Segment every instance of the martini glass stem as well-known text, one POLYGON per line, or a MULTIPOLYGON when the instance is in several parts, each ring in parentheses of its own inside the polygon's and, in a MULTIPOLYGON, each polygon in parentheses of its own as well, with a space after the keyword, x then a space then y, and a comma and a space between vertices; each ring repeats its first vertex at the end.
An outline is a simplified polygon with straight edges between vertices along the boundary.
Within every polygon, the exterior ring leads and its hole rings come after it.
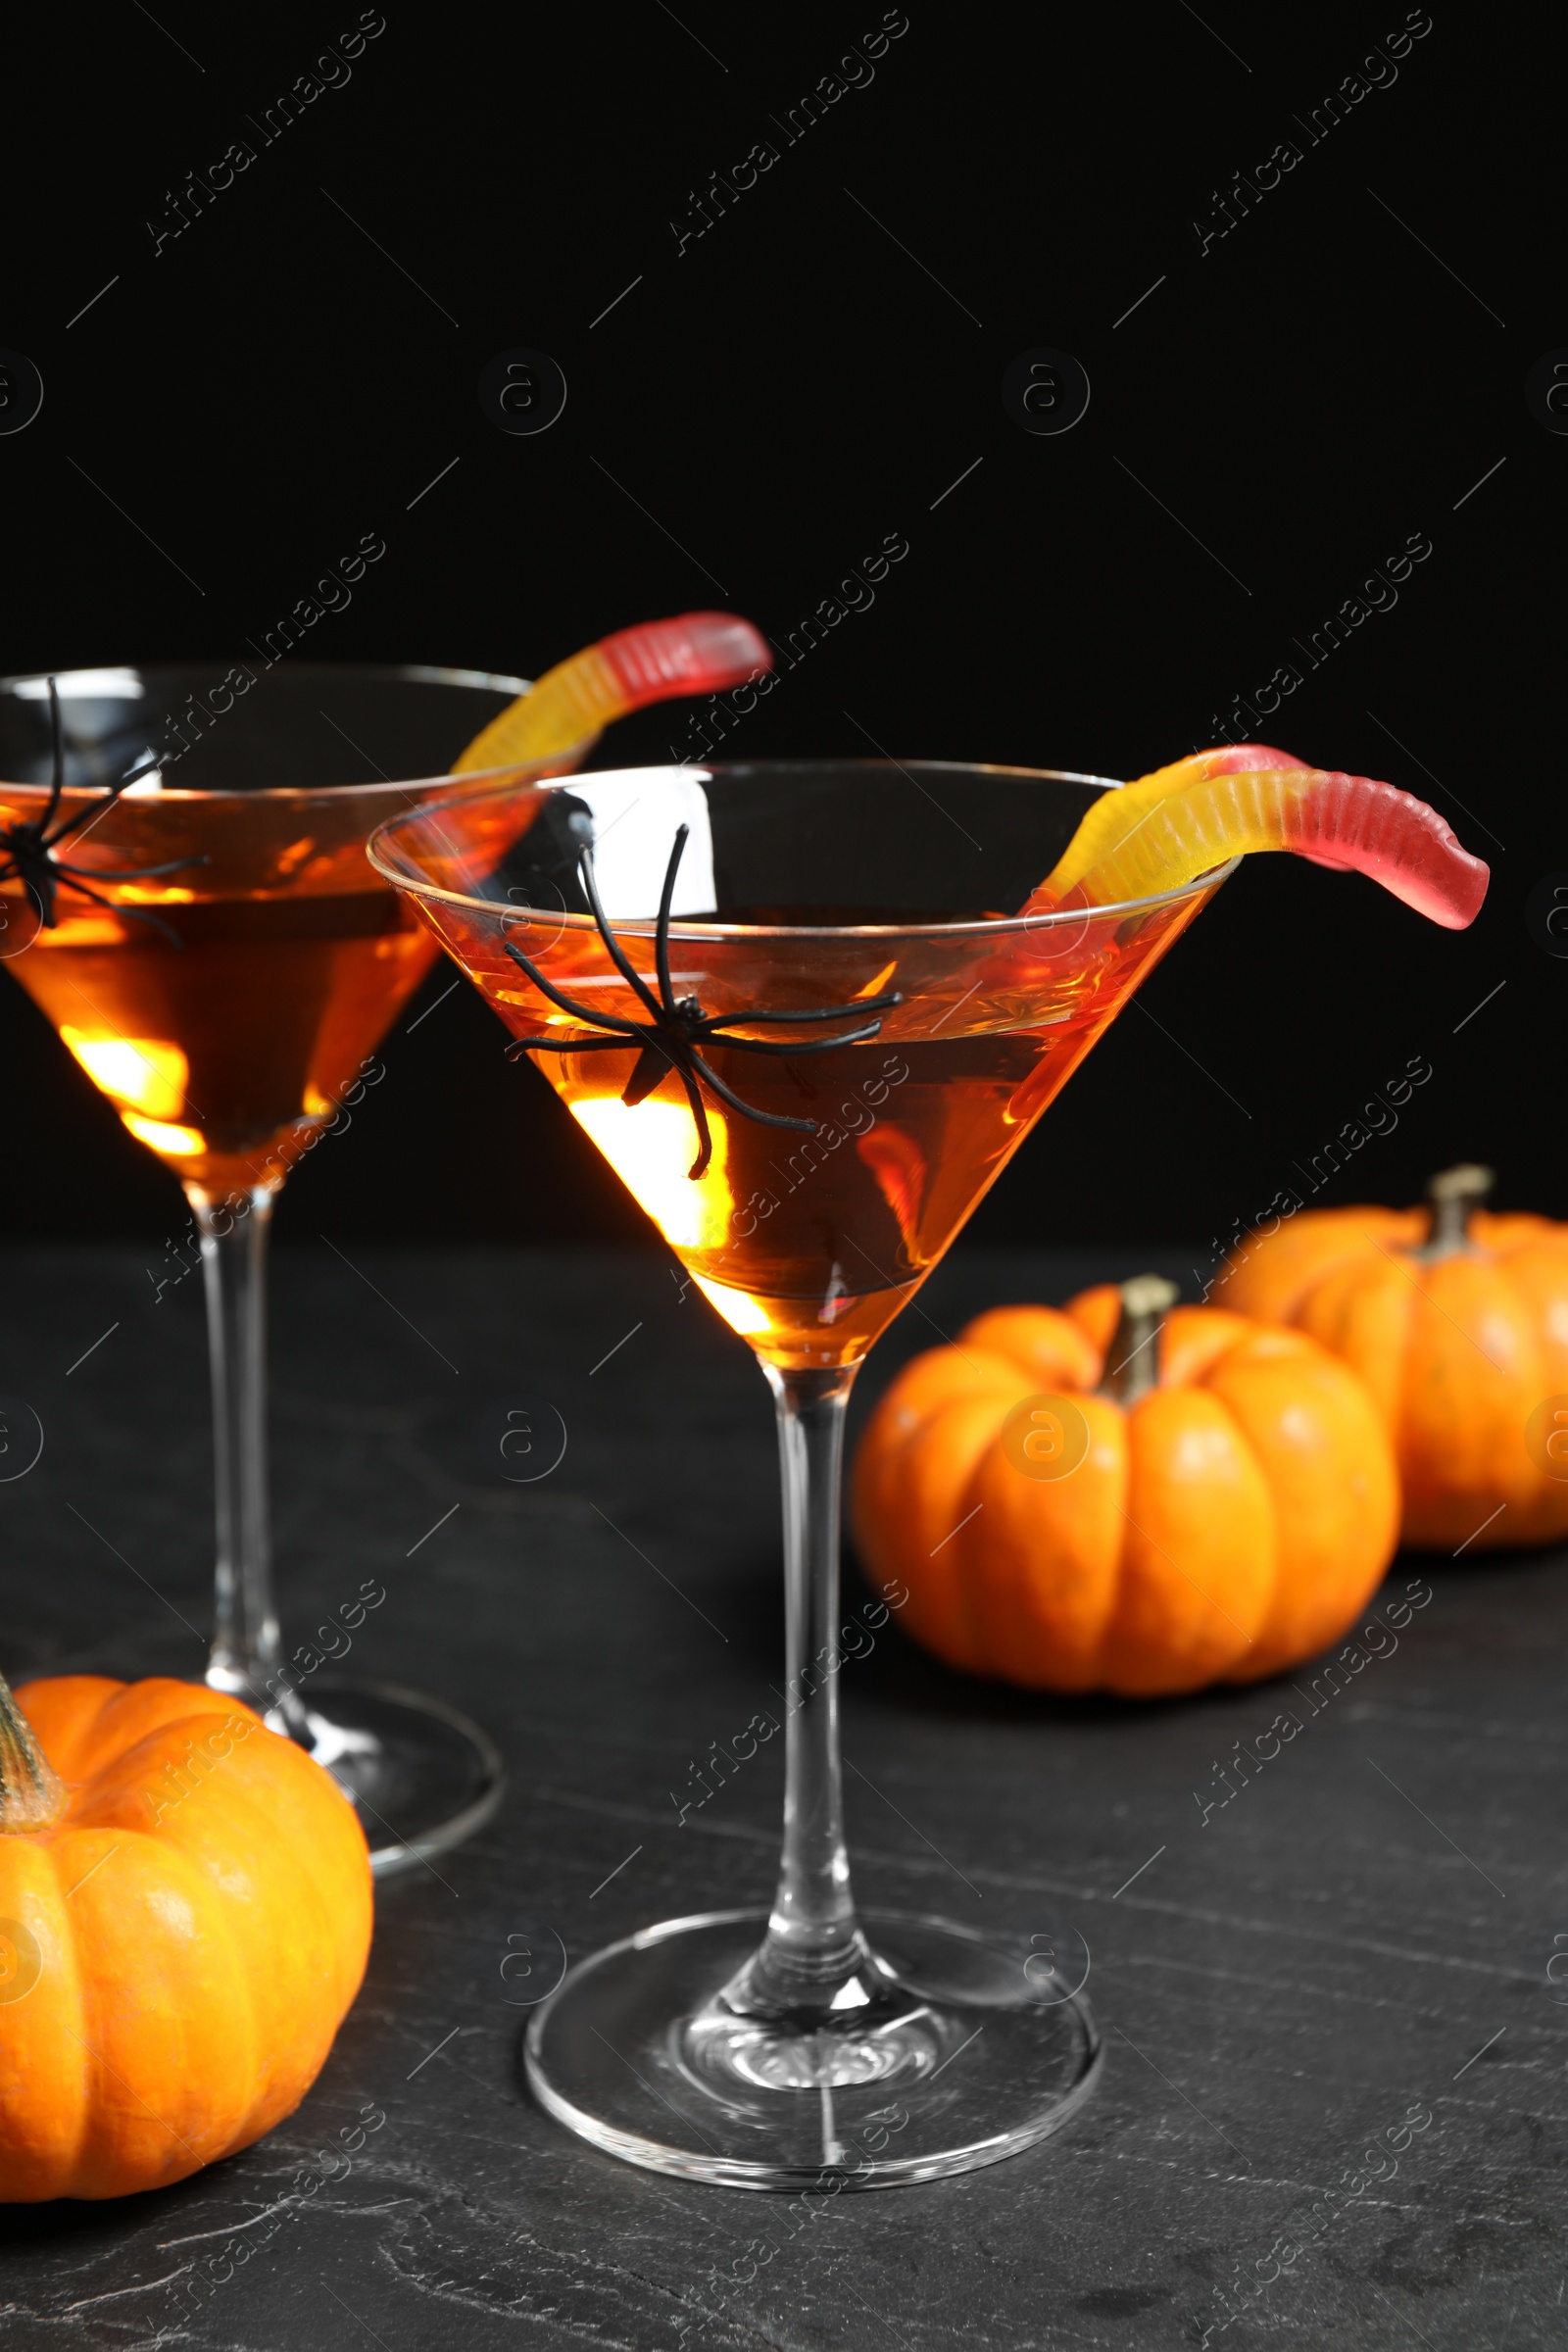
POLYGON ((280 1688, 281 1639, 272 1593, 266 1406, 266 1256, 272 1205, 271 1189, 258 1185, 243 1204, 214 1201, 194 1187, 189 1194, 200 1239, 208 1313, 214 1428, 217 1544, 215 1635, 206 1677, 210 1685, 265 1708, 280 1688))
POLYGON ((783 1498, 787 1675, 784 1834, 778 1885, 766 1936, 749 1972, 751 1995, 785 2008, 827 2008, 838 1989, 865 1966, 869 1953, 857 1923, 843 1825, 838 1691, 840 1593, 840 1499, 845 1411, 856 1368, 816 1372, 788 1372, 763 1364, 776 1399, 783 1498))

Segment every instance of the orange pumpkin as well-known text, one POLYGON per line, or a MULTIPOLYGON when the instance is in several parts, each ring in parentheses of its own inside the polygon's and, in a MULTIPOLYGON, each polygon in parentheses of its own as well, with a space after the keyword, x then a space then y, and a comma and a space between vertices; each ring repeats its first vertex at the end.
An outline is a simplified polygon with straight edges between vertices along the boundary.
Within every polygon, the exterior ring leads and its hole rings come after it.
POLYGON ((1063 1311, 1026 1306, 995 1309, 970 1322, 954 1345, 919 1355, 899 1374, 872 1413, 856 1457, 851 1504, 858 1550, 875 1578, 900 1577, 909 1591, 902 1622, 948 1663, 1034 1688, 1145 1696, 1190 1691, 1215 1680, 1250 1683, 1316 1652, 1348 1625, 1379 1582, 1396 1546, 1399 1494, 1390 1446, 1361 1384, 1315 1343, 1213 1309, 1170 1307, 1176 1288, 1152 1276, 1085 1292, 1063 1311))
POLYGON ((316 2078, 364 1975, 371 1928, 371 1883, 366 1842, 353 1809, 323 1770, 242 1704, 207 1688, 160 1678, 127 1685, 92 1675, 36 1681, 14 1697, 0 1681, 0 2199, 102 2198, 168 2184, 248 2145, 294 2110, 316 2078))
POLYGON ((1432 1180, 1427 1209, 1357 1207, 1303 1212, 1234 1254, 1213 1293, 1227 1307, 1307 1333, 1356 1370, 1368 1387, 1394 1440, 1404 1496, 1403 1541, 1415 1546, 1468 1551, 1546 1543, 1568 1532, 1568 1227, 1529 1214, 1490 1214, 1478 1207, 1494 1182, 1491 1171, 1466 1164, 1432 1180))

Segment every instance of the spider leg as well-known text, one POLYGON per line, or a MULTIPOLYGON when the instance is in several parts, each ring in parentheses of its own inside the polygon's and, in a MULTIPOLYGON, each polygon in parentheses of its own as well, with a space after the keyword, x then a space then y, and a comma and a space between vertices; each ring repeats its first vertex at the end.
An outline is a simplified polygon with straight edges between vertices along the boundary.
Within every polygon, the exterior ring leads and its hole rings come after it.
POLYGON ((895 992, 876 998, 820 1009, 803 1010, 745 1010, 704 1017, 704 1027, 712 1032, 737 1022, 745 1025, 809 1023, 851 1018, 891 1009, 905 1002, 901 993, 895 992))
POLYGON ((643 1047, 620 1099, 627 1107, 634 1107, 654 1092, 666 1076, 670 1065, 679 1065, 679 1053, 651 1037, 643 1047))
POLYGON ((803 1119, 765 1112, 746 1103, 731 1091, 695 1050, 689 1050, 689 1058, 696 1072, 722 1102, 753 1121, 795 1131, 813 1134, 817 1132, 819 1123, 812 1119, 803 1119))
POLYGON ((677 1061, 676 1065, 685 1088, 699 1138, 699 1153, 687 1173, 690 1180, 700 1180, 710 1165, 712 1153, 712 1141, 706 1110, 696 1079, 683 1061, 677 1061))
POLYGON ((505 951, 546 998, 558 1007, 592 1028, 612 1030, 631 1036, 641 1036, 641 1025, 627 1019, 602 1012, 579 1003, 555 987, 529 958, 508 939, 503 942, 505 951))
MULTIPOLYGON (((173 929, 149 909, 116 903, 74 877, 66 878, 62 869, 52 867, 51 872, 62 872, 60 886, 122 916, 149 924, 173 948, 182 950, 184 944, 173 929)), ((51 922, 45 927, 55 927, 51 922)))
POLYGON ((564 1054, 572 1054, 597 1051, 627 1051, 626 1042, 617 1037, 597 1037, 567 1041, 540 1036, 517 1038, 504 1048, 504 1057, 514 1059, 526 1051, 542 1050, 564 1054))
POLYGON ((613 934, 604 911, 595 877, 592 849, 585 847, 579 852, 579 869, 601 938, 612 961, 651 1014, 658 1020, 664 1008, 630 962, 613 934))
POLYGON ((98 905, 128 915, 142 913, 146 910, 120 906, 72 873, 70 869, 58 866, 49 860, 49 874, 59 888, 72 890, 74 894, 86 898, 98 905))
MULTIPOLYGON (((129 869, 80 868, 51 856, 51 861, 57 872, 74 876, 87 874, 96 879, 132 880, 161 876, 192 865, 210 862, 206 858, 178 858, 159 864, 129 869)), ((57 833, 53 840, 58 841, 65 836, 57 833)))
POLYGON ((674 1013, 675 1005, 669 963, 668 930, 673 893, 677 873, 690 828, 683 822, 676 830, 663 883, 656 931, 656 962, 661 995, 665 1012, 674 1013))
POLYGON ((0 879, 20 879, 24 891, 36 903, 41 927, 55 927, 57 879, 46 856, 40 862, 40 870, 35 871, 29 859, 13 856, 0 870, 0 879))
MULTIPOLYGON (((122 904, 116 906, 116 911, 132 919, 144 922, 154 929, 171 946, 182 952, 185 944, 171 926, 147 908, 127 906, 122 904)), ((79 890, 80 884, 73 883, 70 887, 79 890)), ((99 902, 108 906, 111 902, 99 902)))
MULTIPOLYGON (((824 1040, 786 1042, 749 1040, 720 1035, 713 1041, 731 1050, 782 1057, 825 1053, 878 1036, 882 1025, 879 1018, 862 1027, 824 1040)), ((706 1042, 708 1032, 700 1032, 706 1042)))
POLYGON ((41 920, 46 927, 53 927, 53 910, 58 880, 52 859, 36 839, 36 828, 29 824, 0 831, 0 841, 10 853, 0 869, 0 880, 17 878, 38 902, 41 920))
POLYGON ((40 837, 44 834, 57 811, 64 789, 65 766, 62 723, 56 681, 52 674, 46 680, 50 710, 52 748, 52 777, 50 797, 37 827, 40 837))
MULTIPOLYGON (((162 762, 155 756, 128 770, 124 775, 108 786, 105 801, 88 804, 57 828, 49 838, 47 846, 52 847, 67 838, 79 827, 97 820, 128 786, 146 774, 160 769, 162 762)), ((203 858, 178 861, 182 863, 207 863, 209 858, 203 858)), ((173 870, 170 868, 148 870, 173 870)))

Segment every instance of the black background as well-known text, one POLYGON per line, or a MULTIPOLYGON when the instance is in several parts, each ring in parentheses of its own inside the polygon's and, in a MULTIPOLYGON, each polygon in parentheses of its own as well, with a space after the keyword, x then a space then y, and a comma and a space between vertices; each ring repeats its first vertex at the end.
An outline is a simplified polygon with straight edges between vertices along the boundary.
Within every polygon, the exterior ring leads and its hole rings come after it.
MULTIPOLYGON (((1364 883, 1281 858, 1250 860, 1081 1074, 975 1221, 976 1239, 1052 1244, 1220 1236, 1257 1210, 1414 1055, 1434 1069, 1398 1123, 1318 1197, 1402 1199, 1459 1155, 1494 1161, 1505 1204, 1568 1211, 1568 1184, 1546 1111, 1563 969, 1526 932, 1525 900, 1568 856, 1559 815, 1557 563, 1568 449, 1526 411, 1526 370, 1567 338, 1552 221, 1561 31, 1442 7, 1385 85, 1314 144, 1303 122, 1405 11, 912 11, 873 73, 791 145, 778 122, 882 13, 615 10, 389 9, 351 72, 270 145, 250 125, 358 13, 214 14, 169 1, 93 16, 25 11, 11 27, 1 339, 42 369, 42 414, 0 447, 4 669, 236 654, 370 530, 389 550, 301 655, 538 670, 637 618, 726 602, 780 639, 893 531, 911 552, 740 730, 746 755, 893 752, 1137 773, 1215 737, 1214 714, 1289 662, 1305 682, 1261 733, 1321 763, 1381 776, 1432 800, 1496 877, 1477 926, 1448 935, 1364 883), (561 421, 536 438, 502 435, 476 400, 485 361, 518 344, 554 354, 570 387, 561 421), (1036 345, 1075 353, 1094 387, 1083 422, 1054 439, 1021 432, 1000 400, 1007 362, 1036 345), (1434 544, 1397 598, 1311 671, 1297 645, 1416 532, 1434 544), (1289 138, 1302 161, 1204 253, 1193 220, 1218 227, 1213 192, 1289 138), (257 160, 155 255, 171 192, 243 137, 257 160), (690 196, 766 138, 780 160, 701 238, 690 196)), ((284 1194, 281 1228, 379 1236, 628 1238, 647 1230, 469 991, 442 967, 385 1050, 389 1076, 284 1194)), ((0 981, 11 1129, 0 1206, 9 1233, 158 1235, 184 1215, 172 1178, 129 1139, 17 989, 0 981)), ((672 705, 617 729, 598 764, 664 756, 686 719, 672 705)))

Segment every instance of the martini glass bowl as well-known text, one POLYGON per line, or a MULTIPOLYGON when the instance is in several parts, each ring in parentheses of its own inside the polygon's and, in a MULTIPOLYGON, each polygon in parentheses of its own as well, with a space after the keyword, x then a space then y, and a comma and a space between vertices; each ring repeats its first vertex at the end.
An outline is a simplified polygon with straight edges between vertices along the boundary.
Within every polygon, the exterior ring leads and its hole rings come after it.
MULTIPOLYGON (((0 956, 137 1139, 178 1178, 191 1209, 204 1267, 211 1346, 217 1514, 216 1629, 206 1680, 257 1705, 331 1771, 358 1805, 377 1876, 408 1867, 468 1835, 492 1812, 504 1787, 500 1758, 486 1735, 441 1700, 329 1675, 312 1643, 287 1651, 272 1594, 266 1421, 265 1252, 274 1196, 292 1167, 375 1081, 373 1051, 435 958, 430 937, 367 863, 363 847, 373 825, 427 799, 475 734, 526 688, 519 679, 455 670, 257 662, 109 668, 57 675, 66 784, 53 822, 77 820, 57 854, 71 866, 49 909, 24 874, 0 887, 0 956), (151 758, 160 768, 114 799, 105 789, 151 758)), ((0 827, 36 825, 50 806, 55 747, 47 678, 0 680, 0 827)), ((562 773, 582 748, 512 775, 562 773)), ((352 1624, 376 1601, 347 1603, 352 1624)), ((330 1655, 342 1634, 320 1634, 330 1655)))
POLYGON ((547 786, 464 788, 379 828, 368 850, 533 1057, 724 1319, 753 1348, 775 1396, 782 1465, 786 1647, 784 1837, 772 1911, 699 1914, 662 1923, 575 1964, 528 2023, 524 2062, 535 2095, 560 2121, 605 2150, 673 2176, 752 2188, 869 2187, 925 2180, 995 2162, 1054 2131, 1089 2092, 1102 2047, 1088 2005, 1037 1949, 942 1919, 857 1912, 843 1832, 838 1723, 840 1475, 845 1405, 858 1362, 917 1288, 1100 1034, 1231 869, 1138 903, 1025 918, 1016 913, 1108 782, 1065 773, 929 762, 840 761, 605 771, 547 786))

